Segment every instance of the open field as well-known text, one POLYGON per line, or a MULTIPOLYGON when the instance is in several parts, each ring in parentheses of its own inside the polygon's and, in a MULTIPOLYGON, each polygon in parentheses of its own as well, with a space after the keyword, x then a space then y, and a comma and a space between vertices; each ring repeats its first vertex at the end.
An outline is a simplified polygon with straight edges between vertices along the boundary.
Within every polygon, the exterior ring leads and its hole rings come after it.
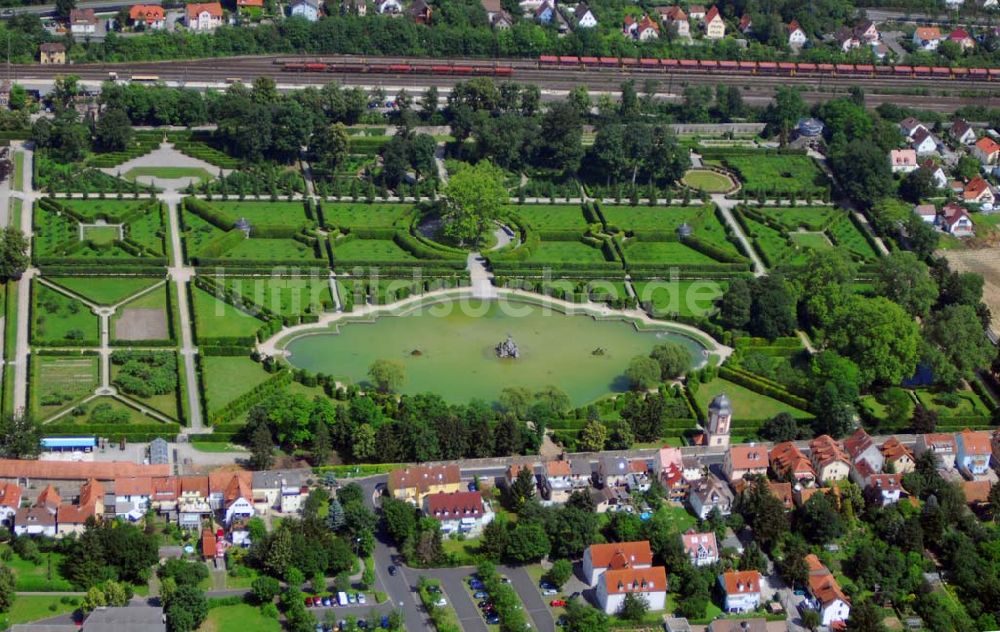
POLYGON ((205 397, 209 412, 217 410, 269 378, 269 374, 263 370, 259 364, 246 357, 205 356, 200 359, 204 378, 205 397))
POLYGON ((941 418, 961 416, 990 416, 990 411, 975 392, 970 390, 962 391, 955 394, 954 406, 949 406, 949 397, 943 394, 939 394, 918 388, 915 392, 918 399, 924 407, 937 412, 941 418))
POLYGON ((72 612, 78 608, 79 599, 66 597, 42 595, 19 595, 15 600, 9 611, 0 616, 0 627, 6 628, 11 625, 31 622, 72 612))
POLYGON ((99 384, 99 358, 95 355, 73 355, 61 356, 39 355, 32 359, 31 391, 32 407, 39 419, 45 419, 86 396, 92 394, 99 384))
POLYGON ((136 277, 58 277, 52 278, 46 277, 46 279, 100 305, 113 305, 161 281, 159 279, 136 277))
POLYGON ((198 628, 198 632, 277 632, 281 630, 281 625, 277 620, 268 618, 261 614, 260 608, 245 604, 218 607, 210 610, 208 616, 202 625, 198 628))
POLYGON ((834 246, 823 233, 807 232, 793 232, 789 234, 791 241, 801 248, 810 248, 816 250, 823 250, 832 249, 834 246))
POLYGON ((234 247, 225 252, 224 258, 236 260, 252 261, 256 260, 265 261, 275 260, 288 261, 301 261, 307 263, 321 260, 317 257, 314 247, 293 239, 261 239, 252 237, 241 241, 234 247))
POLYGON ((164 425, 159 419, 147 416, 117 399, 107 396, 100 396, 79 407, 84 411, 84 414, 67 416, 59 421, 74 422, 85 424, 130 424, 150 426, 164 425))
POLYGON ((98 326, 99 322, 98 317, 88 307, 76 300, 60 293, 39 283, 34 283, 33 288, 33 301, 31 339, 33 344, 52 344, 68 346, 95 346, 99 336, 98 326))
POLYGON ((178 362, 176 353, 172 350, 159 352, 136 354, 128 352, 115 352, 112 357, 111 372, 111 381, 119 390, 123 396, 157 411, 175 420, 180 419, 177 394, 178 362), (132 387, 137 377, 152 384, 163 385, 157 389, 167 391, 143 393, 132 387))
POLYGON ((747 208, 737 212, 754 247, 770 267, 781 265, 802 265, 806 263, 809 250, 825 250, 836 248, 844 250, 856 261, 865 262, 877 259, 878 255, 860 230, 844 212, 830 207, 819 207, 814 209, 805 208, 773 209, 747 208))
POLYGON ((237 309, 224 301, 218 299, 211 294, 197 287, 191 287, 191 293, 197 339, 223 337, 252 337, 262 325, 262 321, 237 309))
POLYGON ((976 250, 953 250, 939 251, 935 253, 947 259, 952 270, 958 272, 971 272, 981 275, 984 281, 983 296, 983 301, 990 309, 991 317, 990 328, 995 332, 1000 332, 1000 252, 995 248, 976 250))

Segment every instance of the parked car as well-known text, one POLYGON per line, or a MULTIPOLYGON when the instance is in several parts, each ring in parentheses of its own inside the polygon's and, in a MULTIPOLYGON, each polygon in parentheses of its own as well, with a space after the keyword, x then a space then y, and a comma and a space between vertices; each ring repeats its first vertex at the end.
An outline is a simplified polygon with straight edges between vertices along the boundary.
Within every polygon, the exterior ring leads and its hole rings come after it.
POLYGON ((476 599, 484 599, 488 597, 489 596, 487 592, 483 591, 477 591, 472 595, 476 599))
POLYGON ((542 581, 539 583, 539 587, 543 590, 555 589, 555 586, 550 583, 546 581, 542 581))
POLYGON ((492 625, 498 625, 500 622, 500 617, 496 614, 488 614, 485 618, 486 623, 492 625))
POLYGON ((358 604, 365 605, 366 603, 366 596, 362 593, 358 593, 357 596, 357 600, 358 604))
POLYGON ((348 601, 351 605, 356 603, 356 597, 354 593, 347 593, 348 601))
POLYGON ((388 567, 388 571, 391 577, 392 576, 396 576, 398 568, 394 565, 389 565, 388 567))
POLYGON ((331 607, 333 604, 333 600, 328 596, 322 598, 322 605, 326 607, 331 607))
POLYGON ((363 630, 368 628, 368 622, 364 619, 359 619, 356 624, 358 628, 363 630))
POLYGON ((560 615, 560 616, 556 621, 556 625, 560 627, 562 627, 566 626, 568 622, 568 618, 564 615, 560 615))
POLYGON ((481 590, 485 588, 485 586, 482 581, 474 577, 469 580, 469 586, 474 590, 481 590))
POLYGON ((389 616, 387 615, 382 615, 380 623, 382 629, 389 629, 389 616))
POLYGON ((501 574, 500 578, 502 583, 509 584, 511 583, 511 580, 506 576, 501 574))
POLYGON ((566 601, 561 599, 555 599, 550 602, 550 606, 555 607, 565 607, 566 605, 566 601))
POLYGON ((306 596, 304 600, 304 603, 306 607, 312 607, 314 604, 313 597, 306 596))
POLYGON ((441 591, 439 587, 435 585, 431 585, 427 587, 427 592, 433 594, 439 594, 441 591))
POLYGON ((546 596, 550 596, 558 594, 558 591, 554 588, 548 588, 543 590, 543 594, 546 596))
POLYGON ((447 606, 447 601, 445 598, 441 597, 433 604, 438 607, 443 607, 447 606))

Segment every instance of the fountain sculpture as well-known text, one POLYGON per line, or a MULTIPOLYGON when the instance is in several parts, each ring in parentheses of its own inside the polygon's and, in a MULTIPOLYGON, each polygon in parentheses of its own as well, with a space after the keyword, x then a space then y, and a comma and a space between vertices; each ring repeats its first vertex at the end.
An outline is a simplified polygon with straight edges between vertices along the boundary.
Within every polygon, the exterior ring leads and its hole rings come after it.
POLYGON ((520 354, 517 344, 509 333, 506 340, 497 344, 495 348, 495 352, 498 358, 504 359, 508 358, 513 359, 519 358, 520 354))

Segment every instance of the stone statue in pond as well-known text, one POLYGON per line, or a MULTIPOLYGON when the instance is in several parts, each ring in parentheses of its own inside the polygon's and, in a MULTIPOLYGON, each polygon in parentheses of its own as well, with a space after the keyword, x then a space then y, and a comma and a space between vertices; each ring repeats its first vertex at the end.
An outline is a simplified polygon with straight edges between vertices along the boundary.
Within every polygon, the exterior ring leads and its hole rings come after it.
POLYGON ((509 333, 506 340, 497 344, 495 348, 495 352, 498 358, 504 359, 508 358, 513 359, 519 358, 520 353, 517 344, 509 333))

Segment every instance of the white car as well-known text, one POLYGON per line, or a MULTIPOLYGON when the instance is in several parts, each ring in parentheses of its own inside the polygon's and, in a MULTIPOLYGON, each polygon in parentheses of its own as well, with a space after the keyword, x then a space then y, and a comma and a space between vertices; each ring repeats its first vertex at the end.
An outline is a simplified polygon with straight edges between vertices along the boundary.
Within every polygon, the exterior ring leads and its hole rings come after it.
POLYGON ((550 596, 558 594, 558 590, 551 588, 543 590, 543 594, 546 596, 550 596))
POLYGON ((443 607, 447 606, 447 602, 445 598, 442 597, 435 602, 434 605, 438 607, 443 607))
POLYGON ((357 600, 359 604, 366 604, 366 597, 364 594, 360 593, 357 596, 357 600))

